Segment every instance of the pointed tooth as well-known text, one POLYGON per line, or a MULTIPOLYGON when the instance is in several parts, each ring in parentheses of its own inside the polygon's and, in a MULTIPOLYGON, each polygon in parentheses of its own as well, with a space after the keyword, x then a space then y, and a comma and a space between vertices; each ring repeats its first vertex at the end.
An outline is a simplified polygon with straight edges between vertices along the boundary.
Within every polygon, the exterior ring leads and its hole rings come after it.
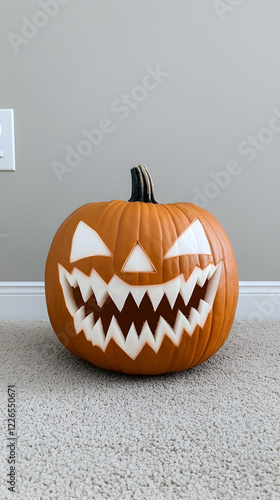
POLYGON ((134 323, 132 323, 125 341, 125 351, 132 359, 136 358, 139 352, 139 338, 137 332, 135 328, 134 323))
POLYGON ((66 271, 62 265, 58 264, 59 277, 59 281, 61 285, 65 302, 67 308, 72 317, 73 316, 74 316, 78 310, 78 308, 73 295, 72 285, 70 284, 70 280, 72 279, 71 275, 66 271))
POLYGON ((65 269, 65 275, 70 285, 74 288, 78 286, 78 280, 77 282, 76 272, 78 271, 75 267, 72 272, 72 274, 68 273, 65 269))
POLYGON ((73 316, 74 325, 77 335, 83 329, 82 324, 82 323, 85 318, 85 308, 83 305, 73 316))
POLYGON ((75 277, 76 275, 77 283, 78 285, 82 295, 84 302, 88 302, 86 301, 91 297, 92 293, 91 281, 90 277, 89 277, 79 270, 76 270, 75 277))
POLYGON ((112 293, 117 293, 122 291, 123 289, 128 287, 128 285, 116 275, 113 275, 113 276, 108 285, 108 290, 109 288, 109 286, 112 293))
POLYGON ((103 306, 105 302, 108 297, 108 295, 107 291, 103 291, 102 293, 100 292, 98 292, 98 295, 96 297, 97 302, 100 308, 101 307, 103 306))
POLYGON ((93 345, 99 346, 104 352, 105 348, 105 337, 103 327, 101 320, 101 318, 99 318, 97 322, 94 324, 90 337, 90 339, 93 345))
POLYGON ((188 281, 181 284, 181 288, 180 292, 184 300, 185 305, 186 305, 190 302, 189 301, 197 282, 198 270, 197 266, 191 275, 188 280, 188 281))
POLYGON ((94 327, 94 320, 93 313, 88 314, 86 317, 82 322, 82 328, 84 332, 87 339, 87 340, 91 340, 93 327, 94 327))
POLYGON ((111 280, 108 285, 108 292, 111 298, 119 310, 120 311, 122 311, 123 307, 128 295, 128 286, 116 276, 114 276, 111 280))
POLYGON ((156 352, 160 347, 165 336, 166 335, 172 340, 174 344, 176 344, 177 339, 174 331, 167 321, 163 318, 160 315, 160 318, 155 332, 156 352))
POLYGON ((138 307, 139 307, 142 300, 147 290, 147 287, 143 286, 139 285, 141 286, 133 286, 129 287, 129 291, 133 297, 138 307))
POLYGON ((210 265, 209 263, 208 269, 209 267, 208 276, 208 280, 210 280, 210 279, 213 275, 217 268, 217 266, 215 266, 215 265, 211 263, 210 265))
POLYGON ((216 266, 216 270, 212 276, 213 277, 209 280, 207 289, 204 300, 209 304, 210 308, 212 308, 213 304, 219 284, 223 263, 221 260, 220 263, 216 266))
POLYGON ((190 323, 180 310, 179 309, 176 318, 175 325, 174 329, 177 341, 177 345, 180 343, 181 337, 184 330, 191 336, 193 332, 192 327, 190 323))
POLYGON ((164 293, 164 289, 162 284, 158 284, 160 285, 151 285, 149 286, 147 291, 153 306, 154 310, 155 312, 157 308, 162 299, 164 293))
POLYGON ((198 271, 197 284, 201 287, 203 287, 205 283, 208 276, 209 271, 207 267, 204 270, 200 269, 198 271))
POLYGON ((85 283, 83 284, 83 288, 80 288, 81 293, 84 301, 86 303, 92 295, 92 290, 90 282, 85 283))
POLYGON ((112 300, 117 307, 119 311, 122 311, 124 305, 127 298, 127 293, 125 290, 124 292, 115 294, 109 293, 110 296, 112 300))
POLYGON ((175 303, 179 293, 181 285, 181 278, 179 277, 168 282, 163 285, 164 289, 164 292, 169 302, 172 309, 173 309, 175 303))
POLYGON ((201 299, 199 303, 198 310, 198 311, 200 315, 200 321, 199 325, 203 328, 211 308, 207 302, 201 299))
POLYGON ((149 326, 147 321, 146 320, 142 328, 139 338, 139 348, 141 345, 141 350, 146 343, 148 344, 155 350, 156 345, 155 338, 149 326))
POLYGON ((108 345, 111 339, 112 339, 123 349, 124 349, 125 343, 125 339, 120 328, 118 323, 115 317, 113 316, 108 329, 107 332, 105 342, 105 347, 106 349, 108 345))
POLYGON ((190 325, 191 324, 192 332, 192 334, 199 323, 200 325, 201 317, 199 313, 196 309, 192 307, 190 311, 189 320, 190 325))
POLYGON ((93 269, 90 275, 90 279, 91 287, 95 295, 99 307, 102 307, 104 303, 108 296, 108 292, 107 290, 108 286, 107 284, 94 269, 93 269))

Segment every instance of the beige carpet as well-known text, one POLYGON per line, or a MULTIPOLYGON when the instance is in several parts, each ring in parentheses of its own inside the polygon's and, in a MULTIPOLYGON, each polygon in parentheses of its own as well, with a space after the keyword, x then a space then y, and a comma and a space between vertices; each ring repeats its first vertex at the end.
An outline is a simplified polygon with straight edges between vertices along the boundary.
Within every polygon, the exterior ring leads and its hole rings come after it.
POLYGON ((160 376, 138 377, 103 371, 69 353, 58 341, 47 321, 5 321, 0 324, 1 358, 1 440, 0 499, 68 499, 167 500, 171 499, 198 500, 231 499, 238 500, 279 499, 279 435, 278 431, 279 411, 279 354, 280 322, 236 322, 226 343, 214 357, 202 365, 185 372, 160 376), (7 461, 9 453, 7 434, 7 384, 16 385, 16 421, 18 438, 16 448, 16 494, 9 493, 7 479, 10 466, 7 461))

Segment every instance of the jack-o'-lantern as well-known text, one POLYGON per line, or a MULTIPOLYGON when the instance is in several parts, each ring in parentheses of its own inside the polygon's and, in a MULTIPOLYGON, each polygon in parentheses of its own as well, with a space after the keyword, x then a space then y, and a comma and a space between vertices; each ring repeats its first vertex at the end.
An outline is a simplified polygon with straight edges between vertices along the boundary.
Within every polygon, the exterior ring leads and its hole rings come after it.
POLYGON ((155 374, 180 371, 202 363, 214 354, 226 340, 233 322, 238 298, 238 278, 236 262, 231 244, 222 226, 209 212, 195 205, 187 203, 159 204, 154 199, 152 180, 144 165, 132 169, 132 195, 129 201, 118 200, 90 203, 78 208, 62 223, 53 240, 47 260, 45 276, 46 298, 49 317, 54 330, 64 345, 73 353, 102 368, 134 374, 155 374))

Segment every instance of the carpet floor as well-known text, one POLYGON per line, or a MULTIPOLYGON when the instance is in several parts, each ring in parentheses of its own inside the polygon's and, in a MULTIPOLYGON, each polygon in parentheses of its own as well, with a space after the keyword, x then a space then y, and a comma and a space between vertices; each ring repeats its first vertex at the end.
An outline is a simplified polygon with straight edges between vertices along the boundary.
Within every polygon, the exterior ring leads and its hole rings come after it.
POLYGON ((75 357, 60 344, 47 321, 17 321, 0 322, 1 368, 1 432, 0 499, 35 499, 136 500, 228 500, 279 499, 279 364, 280 322, 235 322, 230 336, 218 353, 202 365, 181 373, 140 377, 105 371, 75 357), (8 385, 15 385, 17 442, 8 439, 8 385), (16 462, 16 494, 9 492, 7 480, 11 479, 9 459, 14 453, 16 462))

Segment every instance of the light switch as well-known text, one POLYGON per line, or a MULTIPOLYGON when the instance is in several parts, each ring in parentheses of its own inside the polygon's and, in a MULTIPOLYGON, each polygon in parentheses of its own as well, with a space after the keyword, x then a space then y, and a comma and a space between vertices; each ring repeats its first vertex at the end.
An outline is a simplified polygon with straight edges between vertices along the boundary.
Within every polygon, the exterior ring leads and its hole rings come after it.
POLYGON ((14 129, 14 109, 0 109, 0 171, 15 171, 15 152, 14 129))

